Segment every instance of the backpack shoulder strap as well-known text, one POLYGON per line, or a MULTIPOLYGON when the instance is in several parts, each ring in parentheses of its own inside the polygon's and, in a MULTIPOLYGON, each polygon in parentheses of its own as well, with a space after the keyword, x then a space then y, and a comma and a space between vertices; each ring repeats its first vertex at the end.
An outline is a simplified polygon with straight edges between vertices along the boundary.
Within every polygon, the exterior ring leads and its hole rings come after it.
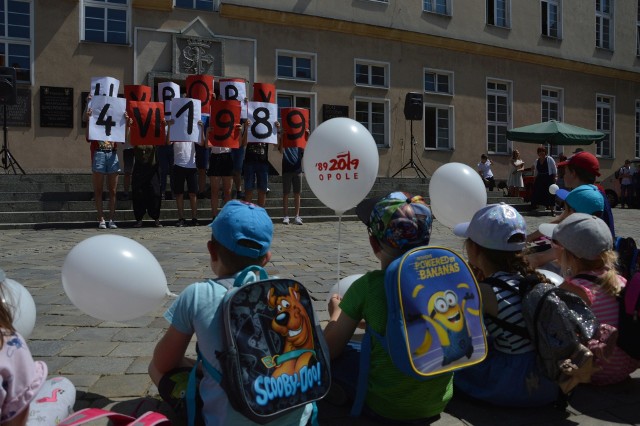
POLYGON ((253 282, 260 280, 264 280, 269 278, 267 273, 265 269, 258 265, 250 265, 240 272, 236 277, 233 286, 235 287, 239 287, 245 284, 253 282), (254 274, 256 271, 259 275, 259 278, 254 274))
POLYGON ((194 426, 196 415, 196 389, 197 385, 196 374, 198 366, 200 363, 213 379, 220 383, 222 382, 222 373, 212 366, 201 353, 198 346, 196 345, 197 360, 195 364, 192 368, 189 375, 188 380, 186 395, 185 395, 187 407, 188 421, 188 426, 194 426))
MULTIPOLYGON (((527 329, 524 327, 518 326, 503 319, 493 316, 489 316, 493 322, 504 330, 527 339, 531 339, 527 329)), ((482 282, 493 286, 512 293, 513 294, 521 294, 519 290, 517 290, 511 286, 503 280, 495 277, 488 277, 482 282)))
POLYGON ((367 392, 371 350, 371 328, 368 324, 367 326, 361 342, 360 355, 360 362, 357 382, 356 385, 356 392, 350 415, 353 417, 358 417, 361 413, 365 400, 367 392))

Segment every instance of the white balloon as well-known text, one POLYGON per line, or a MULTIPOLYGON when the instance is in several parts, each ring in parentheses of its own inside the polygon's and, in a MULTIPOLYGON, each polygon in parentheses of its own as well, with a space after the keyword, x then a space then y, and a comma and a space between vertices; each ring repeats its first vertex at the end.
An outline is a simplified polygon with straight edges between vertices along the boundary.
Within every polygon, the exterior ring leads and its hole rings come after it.
POLYGON ((536 269, 537 272, 541 273, 552 283, 557 286, 561 285, 564 281, 564 278, 559 275, 558 274, 548 270, 542 269, 536 269))
POLYGON ((551 184, 548 189, 550 194, 555 195, 558 190, 559 190, 559 186, 556 184, 551 184))
POLYGON ((30 336, 34 328, 36 320, 36 305, 30 293, 24 286, 12 279, 6 278, 3 282, 3 302, 8 306, 13 318, 13 326, 25 339, 30 336))
POLYGON ((316 128, 310 136, 305 149, 303 163, 306 179, 312 191, 320 201, 339 215, 354 207, 367 196, 377 178, 379 161, 378 150, 374 140, 370 133, 361 123, 348 118, 340 117, 328 120, 316 128))
POLYGON ((333 285, 329 292, 327 301, 329 301, 333 294, 338 294, 342 298, 352 283, 364 275, 365 274, 354 274, 341 279, 337 283, 333 285))
POLYGON ((487 193, 483 182, 477 171, 464 164, 454 162, 442 165, 433 173, 429 185, 429 196, 434 217, 447 227, 452 228, 457 224, 470 221, 475 213, 487 204, 487 193))
POLYGON ((166 296, 170 295, 165 275, 160 265, 153 255, 142 245, 135 241, 119 235, 108 234, 89 238, 76 245, 68 254, 62 268, 62 283, 67 296, 76 307, 90 316, 107 321, 125 321, 137 318, 160 306, 166 296))

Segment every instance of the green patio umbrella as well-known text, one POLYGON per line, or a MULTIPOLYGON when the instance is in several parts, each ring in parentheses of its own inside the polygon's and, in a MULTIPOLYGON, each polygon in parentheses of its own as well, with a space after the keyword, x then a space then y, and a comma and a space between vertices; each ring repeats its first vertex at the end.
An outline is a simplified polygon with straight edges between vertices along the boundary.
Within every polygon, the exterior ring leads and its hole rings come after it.
POLYGON ((595 131, 553 120, 538 123, 522 127, 507 130, 506 135, 508 140, 530 143, 535 143, 557 145, 588 145, 605 138, 605 134, 599 131, 595 131))

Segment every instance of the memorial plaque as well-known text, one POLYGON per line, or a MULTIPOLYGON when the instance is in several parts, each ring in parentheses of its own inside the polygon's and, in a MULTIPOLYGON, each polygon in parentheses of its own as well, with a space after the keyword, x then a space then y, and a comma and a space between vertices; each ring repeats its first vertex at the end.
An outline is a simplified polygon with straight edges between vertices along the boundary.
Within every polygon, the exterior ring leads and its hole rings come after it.
POLYGON ((338 105, 323 104, 322 113, 323 122, 333 118, 340 117, 348 117, 349 111, 348 106, 338 105))
POLYGON ((7 127, 31 127, 31 90, 18 88, 17 91, 17 101, 15 105, 0 105, 0 122, 4 127, 4 108, 7 108, 7 127))
POLYGON ((70 128, 74 128, 73 111, 73 104, 74 100, 73 95, 73 88, 56 87, 46 86, 40 86, 40 127, 70 128))

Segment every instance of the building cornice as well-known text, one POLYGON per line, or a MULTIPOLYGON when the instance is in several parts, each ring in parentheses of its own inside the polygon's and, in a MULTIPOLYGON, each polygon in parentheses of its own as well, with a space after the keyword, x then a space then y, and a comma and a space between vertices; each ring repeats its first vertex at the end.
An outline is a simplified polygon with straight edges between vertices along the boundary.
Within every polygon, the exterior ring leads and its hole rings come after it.
POLYGON ((226 19, 241 20, 323 31, 328 31, 413 44, 444 49, 453 51, 509 60, 598 76, 624 80, 640 83, 640 73, 578 61, 484 44, 403 30, 316 16, 222 3, 219 10, 220 16, 226 19))

